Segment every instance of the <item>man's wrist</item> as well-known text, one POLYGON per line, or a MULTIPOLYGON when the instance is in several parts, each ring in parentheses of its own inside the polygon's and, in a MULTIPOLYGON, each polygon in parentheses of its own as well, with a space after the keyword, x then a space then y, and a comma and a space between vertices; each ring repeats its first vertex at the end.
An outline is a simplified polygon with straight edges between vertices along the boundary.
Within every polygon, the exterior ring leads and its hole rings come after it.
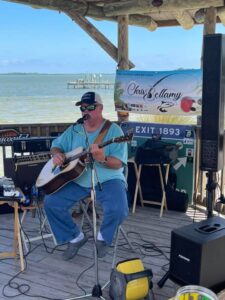
POLYGON ((105 156, 104 160, 100 161, 97 161, 101 164, 106 165, 107 163, 107 156, 105 156))

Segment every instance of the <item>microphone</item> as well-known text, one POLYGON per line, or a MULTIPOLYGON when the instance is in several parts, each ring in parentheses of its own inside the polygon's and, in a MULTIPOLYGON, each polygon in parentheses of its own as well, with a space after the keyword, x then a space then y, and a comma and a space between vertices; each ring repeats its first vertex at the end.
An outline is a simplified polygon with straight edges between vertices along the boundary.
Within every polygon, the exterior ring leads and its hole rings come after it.
POLYGON ((85 114, 85 115, 77 120, 75 124, 83 124, 84 122, 85 121, 89 119, 91 117, 87 114, 85 114))

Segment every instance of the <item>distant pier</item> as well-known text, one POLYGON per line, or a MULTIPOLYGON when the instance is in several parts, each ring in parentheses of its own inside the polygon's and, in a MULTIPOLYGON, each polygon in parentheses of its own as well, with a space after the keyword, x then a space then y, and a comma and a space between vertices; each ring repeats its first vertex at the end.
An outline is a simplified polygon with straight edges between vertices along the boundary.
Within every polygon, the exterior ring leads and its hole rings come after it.
POLYGON ((81 77, 67 83, 67 88, 70 89, 70 88, 77 89, 107 89, 114 88, 114 80, 108 80, 109 78, 103 74, 104 75, 100 74, 88 73, 90 74, 81 74, 81 77))
POLYGON ((79 80, 68 82, 67 84, 67 88, 82 89, 86 89, 90 88, 95 89, 107 89, 112 88, 114 87, 114 83, 106 82, 99 82, 89 81, 81 80, 77 79, 79 80))

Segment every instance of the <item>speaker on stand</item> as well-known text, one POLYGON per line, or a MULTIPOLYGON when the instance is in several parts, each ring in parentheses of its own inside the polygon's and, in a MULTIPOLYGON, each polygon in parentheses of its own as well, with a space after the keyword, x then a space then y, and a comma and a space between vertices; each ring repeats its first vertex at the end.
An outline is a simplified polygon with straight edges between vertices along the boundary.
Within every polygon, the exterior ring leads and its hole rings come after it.
POLYGON ((165 281, 169 278, 182 285, 190 284, 194 284, 216 289, 221 286, 225 287, 225 262, 224 258, 225 248, 225 221, 221 218, 217 217, 213 217, 213 198, 217 184, 214 178, 215 173, 222 169, 224 165, 224 153, 223 149, 224 141, 224 116, 225 70, 225 36, 221 34, 214 34, 204 36, 203 59, 203 76, 202 99, 201 142, 200 169, 208 172, 208 178, 206 187, 207 193, 207 220, 179 228, 173 231, 171 235, 171 245, 170 266, 169 270, 158 283, 159 288, 163 287, 165 281))
POLYGON ((225 70, 225 36, 221 34, 214 34, 204 36, 203 59, 203 76, 202 99, 202 114, 201 137, 201 146, 200 169, 203 171, 208 171, 207 177, 208 177, 206 188, 207 192, 207 207, 208 217, 213 217, 213 200, 217 184, 215 180, 215 173, 222 169, 224 165, 224 153, 223 149, 224 143, 224 116, 225 70))

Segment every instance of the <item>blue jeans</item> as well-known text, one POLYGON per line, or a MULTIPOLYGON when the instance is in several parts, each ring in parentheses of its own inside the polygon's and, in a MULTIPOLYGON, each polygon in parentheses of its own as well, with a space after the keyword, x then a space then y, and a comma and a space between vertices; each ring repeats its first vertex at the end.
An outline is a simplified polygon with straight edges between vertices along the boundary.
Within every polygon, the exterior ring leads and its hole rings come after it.
MULTIPOLYGON (((76 203, 85 197, 90 195, 91 189, 82 187, 74 182, 70 182, 52 195, 46 195, 44 201, 44 207, 50 226, 58 244, 63 244, 77 237, 80 233, 79 227, 74 222, 70 210, 74 205, 76 203)), ((103 209, 103 220, 100 229, 100 231, 105 241, 109 246, 112 243, 114 234, 118 227, 128 215, 128 209, 126 189, 126 184, 122 180, 114 179, 103 183, 101 192, 96 185, 96 199, 101 205, 103 209)))

